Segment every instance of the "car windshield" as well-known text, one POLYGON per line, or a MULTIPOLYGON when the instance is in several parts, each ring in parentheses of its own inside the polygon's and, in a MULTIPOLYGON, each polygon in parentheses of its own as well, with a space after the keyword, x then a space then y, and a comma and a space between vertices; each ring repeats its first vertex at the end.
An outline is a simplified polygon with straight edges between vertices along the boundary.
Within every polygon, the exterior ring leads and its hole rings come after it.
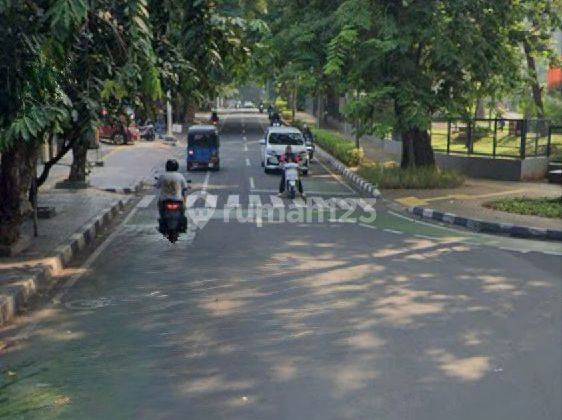
POLYGON ((269 144, 280 145, 303 145, 303 138, 301 133, 271 133, 269 137, 269 144))
POLYGON ((217 145, 218 141, 216 134, 212 132, 201 132, 199 133, 194 133, 190 134, 189 139, 189 147, 209 147, 217 145))

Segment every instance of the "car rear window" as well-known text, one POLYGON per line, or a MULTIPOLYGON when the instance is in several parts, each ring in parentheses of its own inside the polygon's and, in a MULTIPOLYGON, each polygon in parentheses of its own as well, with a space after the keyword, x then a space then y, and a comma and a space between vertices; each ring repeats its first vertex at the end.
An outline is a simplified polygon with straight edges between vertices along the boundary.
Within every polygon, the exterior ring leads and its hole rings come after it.
POLYGON ((268 140, 270 144, 281 145, 303 145, 304 141, 301 133, 271 133, 268 140))

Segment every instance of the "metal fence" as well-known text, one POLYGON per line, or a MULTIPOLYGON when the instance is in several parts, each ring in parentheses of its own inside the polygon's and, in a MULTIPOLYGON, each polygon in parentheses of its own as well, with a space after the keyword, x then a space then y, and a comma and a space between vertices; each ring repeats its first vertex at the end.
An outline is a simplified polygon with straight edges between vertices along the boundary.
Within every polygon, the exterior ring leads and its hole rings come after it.
POLYGON ((524 159, 528 157, 545 156, 550 156, 553 141, 562 148, 562 136, 555 133, 547 120, 533 120, 501 118, 497 119, 450 120, 432 121, 431 134, 432 145, 435 151, 451 154, 459 154, 505 158, 524 159))

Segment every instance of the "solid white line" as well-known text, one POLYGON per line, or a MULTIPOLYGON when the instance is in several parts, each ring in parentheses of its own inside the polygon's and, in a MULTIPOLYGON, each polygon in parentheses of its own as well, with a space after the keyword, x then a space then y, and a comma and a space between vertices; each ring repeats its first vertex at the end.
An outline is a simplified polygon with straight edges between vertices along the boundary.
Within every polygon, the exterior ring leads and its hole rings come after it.
POLYGON ((252 177, 249 178, 250 187, 252 190, 255 189, 255 185, 254 178, 252 177))
POLYGON ((390 210, 388 210, 388 213, 405 220, 407 220, 411 222, 417 222, 417 220, 395 212, 390 210))
POLYGON ((375 230, 378 230, 378 228, 374 226, 363 223, 359 223, 360 226, 375 230))
POLYGON ((139 208, 146 208, 151 204, 155 197, 155 195, 148 195, 144 197, 143 197, 136 207, 139 208))
POLYGON ((318 159, 317 158, 317 162, 338 182, 342 185, 346 187, 347 189, 355 194, 357 194, 356 191, 347 184, 341 180, 339 176, 337 175, 330 169, 325 165, 318 159))
POLYGON ((248 158, 246 158, 246 166, 250 167, 251 166, 250 159, 248 158))
POLYGON ((396 234, 398 235, 402 235, 403 233, 403 232, 391 229, 383 229, 383 231, 390 233, 396 234))

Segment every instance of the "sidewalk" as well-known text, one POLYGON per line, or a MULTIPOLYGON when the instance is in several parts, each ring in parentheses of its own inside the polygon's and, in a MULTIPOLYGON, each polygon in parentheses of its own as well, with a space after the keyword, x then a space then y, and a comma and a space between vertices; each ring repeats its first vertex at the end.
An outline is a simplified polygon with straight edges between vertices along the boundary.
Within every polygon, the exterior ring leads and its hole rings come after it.
MULTIPOLYGON (((562 231, 562 220, 542 217, 521 215, 494 210, 482 206, 487 202, 506 197, 558 197, 562 196, 562 190, 559 185, 543 182, 501 181, 469 178, 464 185, 458 188, 450 189, 416 190, 382 190, 383 197, 393 201, 401 207, 411 208, 431 209, 441 213, 451 213, 461 218, 533 228, 557 230, 562 231)), ((380 147, 380 141, 376 141, 373 136, 364 136, 360 141, 367 160, 373 162, 381 163, 400 160, 400 154, 395 150, 392 154, 380 147)), ((316 125, 316 119, 307 113, 299 112, 295 117, 311 125, 316 125)), ((334 129, 327 129, 353 142, 355 140, 351 136, 334 129)))
MULTIPOLYGON (((52 288, 56 283, 56 278, 67 264, 82 251, 85 250, 130 201, 133 197, 105 191, 110 188, 118 190, 136 190, 145 181, 150 181, 153 171, 160 167, 169 156, 177 153, 178 148, 157 141, 155 142, 140 142, 132 146, 114 146, 102 144, 100 152, 104 160, 104 167, 93 167, 89 179, 90 187, 86 189, 67 190, 54 188, 57 182, 67 177, 71 158, 71 154, 54 166, 46 183, 40 188, 38 202, 40 206, 55 206, 56 215, 49 219, 38 219, 38 238, 33 238, 32 221, 28 220, 22 225, 22 234, 32 237, 32 243, 22 254, 12 258, 0 258, 0 325, 4 324, 25 308, 26 301, 39 290, 52 288)), ((89 159, 95 158, 98 151, 89 151, 89 159)))
POLYGON ((529 182, 501 181, 477 179, 467 179, 466 184, 459 188, 449 189, 419 190, 384 190, 382 196, 408 208, 417 207, 428 208, 445 213, 451 213, 464 218, 484 220, 497 223, 503 223, 542 229, 562 230, 562 219, 547 218, 543 217, 522 215, 494 210, 482 206, 487 202, 506 197, 559 197, 562 193, 560 186, 543 182, 529 182))

